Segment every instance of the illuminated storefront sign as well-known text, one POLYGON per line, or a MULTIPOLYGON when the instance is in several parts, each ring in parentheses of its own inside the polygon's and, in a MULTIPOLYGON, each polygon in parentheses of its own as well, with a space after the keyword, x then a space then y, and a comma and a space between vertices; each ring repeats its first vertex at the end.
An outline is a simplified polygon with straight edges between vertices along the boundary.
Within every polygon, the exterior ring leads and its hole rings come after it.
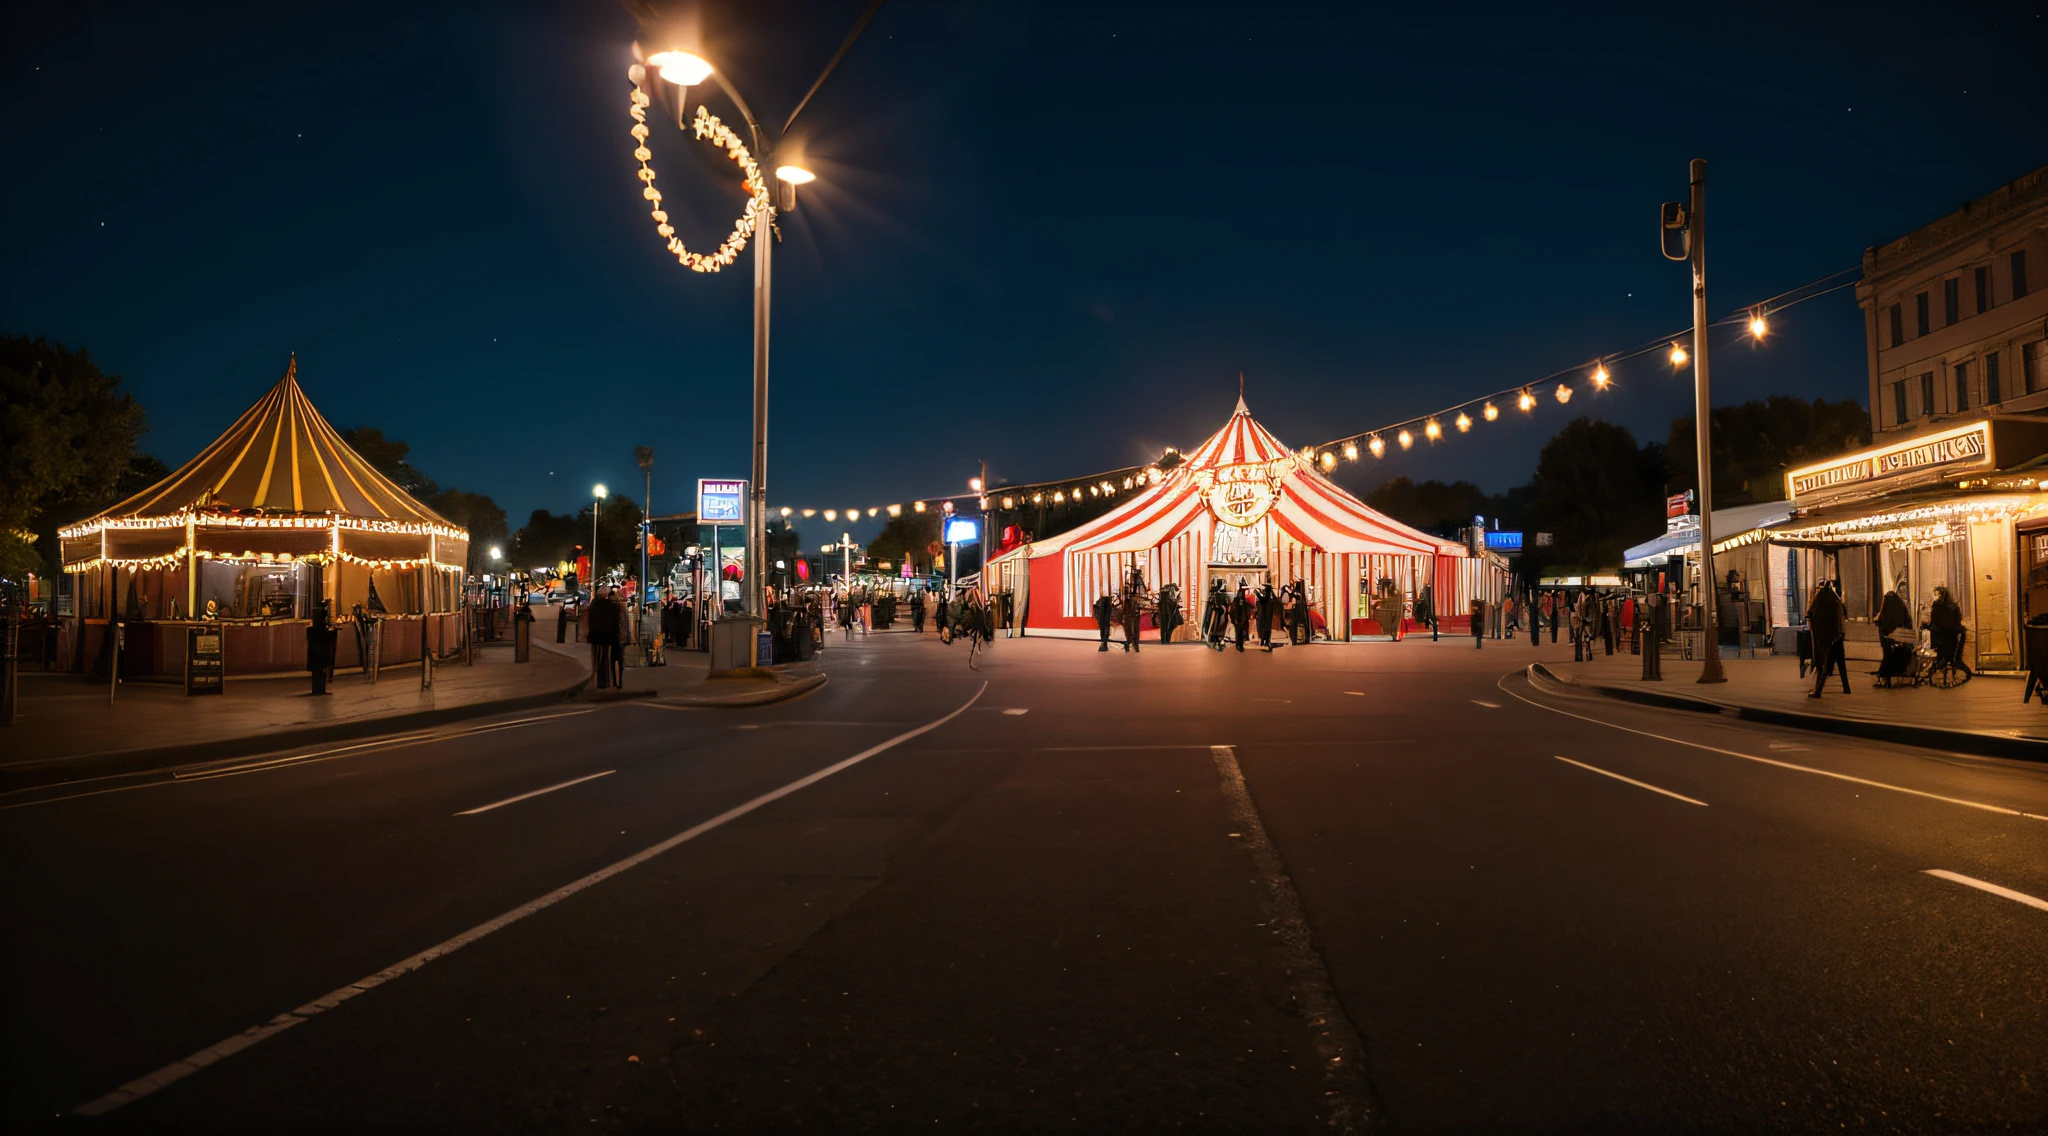
POLYGON ((1989 465, 1992 461, 1990 422, 1979 423, 1787 472, 1787 488, 1794 499, 1841 488, 1871 484, 1884 479, 1932 470, 1989 465))
POLYGON ((1223 524, 1238 528, 1250 527, 1264 517, 1278 498, 1280 481, 1299 467, 1299 459, 1291 455, 1266 462, 1231 465, 1196 471, 1193 479, 1204 496, 1211 511, 1223 524))
POLYGON ((703 524, 741 524, 745 522, 744 510, 747 482, 724 480, 700 480, 698 494, 698 523, 703 524))

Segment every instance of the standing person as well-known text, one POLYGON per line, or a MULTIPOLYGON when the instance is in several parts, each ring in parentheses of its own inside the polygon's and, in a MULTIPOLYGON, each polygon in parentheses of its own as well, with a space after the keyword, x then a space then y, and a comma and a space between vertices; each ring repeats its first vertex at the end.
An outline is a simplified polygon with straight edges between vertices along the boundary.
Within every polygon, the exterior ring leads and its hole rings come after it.
MULTIPOLYGON (((1268 652, 1272 651, 1271 639, 1275 617, 1282 605, 1268 581, 1258 590, 1255 603, 1255 619, 1260 646, 1268 652)), ((1293 631, 1291 612, 1287 620, 1287 629, 1291 643, 1293 631)))
POLYGON ((1431 631, 1432 643, 1439 640, 1439 626, 1435 608, 1432 584, 1425 584, 1417 596, 1415 603, 1415 618, 1419 624, 1428 626, 1431 631))
POLYGON ((617 610, 615 618, 617 631, 610 652, 610 658, 613 686, 622 689, 625 669, 624 650, 627 643, 638 643, 638 630, 635 625, 632 607, 619 598, 618 589, 613 589, 613 600, 617 610))
POLYGON ((1616 625, 1614 607, 1614 602, 1611 597, 1603 597, 1600 606, 1600 630, 1604 645, 1604 655, 1609 656, 1615 655, 1616 641, 1616 625))
POLYGON ((933 598, 933 616, 935 623, 935 630, 943 642, 947 638, 949 617, 949 606, 946 601, 944 595, 935 588, 933 598))
POLYGON ((1475 596, 1471 603, 1470 610, 1472 634, 1475 642, 1475 649, 1483 649, 1486 615, 1486 603, 1483 598, 1475 596))
POLYGON ((1840 598, 1825 581, 1816 588, 1811 604, 1805 614, 1810 631, 1815 669, 1815 687, 1808 697, 1819 699, 1830 671, 1839 671, 1844 694, 1851 693, 1842 642, 1844 631, 1844 612, 1840 598))
POLYGON ((1105 588, 1094 603, 1092 610, 1098 625, 1100 639, 1099 652, 1107 652, 1115 607, 1109 592, 1105 588))
POLYGON ((1121 621, 1124 637, 1124 649, 1129 652, 1139 652, 1142 627, 1142 597, 1144 586, 1140 577, 1134 572, 1125 590, 1121 610, 1121 621))
POLYGON ((1524 606, 1528 614, 1528 628, 1532 646, 1540 646, 1540 627, 1542 620, 1542 613, 1538 597, 1533 591, 1524 606))
POLYGON ((1170 642, 1173 633, 1182 621, 1179 600, 1179 585, 1175 583, 1167 583, 1161 588, 1158 613, 1156 621, 1160 634, 1160 642, 1164 644, 1170 642))
POLYGON ((1934 588, 1934 600, 1930 609, 1929 629, 1931 633, 1931 644, 1938 660, 1947 661, 1963 671, 1966 676, 1974 677, 1974 672, 1962 660, 1962 649, 1965 639, 1964 625, 1960 606, 1946 586, 1938 585, 1934 588))
POLYGON ((584 637, 590 648, 593 672, 597 689, 604 690, 611 686, 611 650, 618 636, 619 617, 618 604, 606 593, 594 596, 581 615, 585 624, 584 637))
POLYGON ((1307 645, 1313 641, 1314 631, 1305 581, 1296 580, 1293 587, 1290 629, 1290 644, 1307 645), (1300 637, 1298 641, 1294 637, 1297 630, 1300 637))
POLYGON ((920 589, 912 594, 910 598, 911 615, 914 633, 922 635, 926 618, 926 610, 924 604, 924 591, 920 589))
POLYGON ((1917 638, 1912 629, 1912 617, 1900 593, 1905 587, 1901 580, 1901 588, 1887 592, 1883 598, 1877 622, 1882 654, 1876 686, 1891 687, 1892 679, 1907 673, 1913 664, 1917 638))
POLYGON ((1562 593, 1553 592, 1546 595, 1546 612, 1549 628, 1549 640, 1552 645, 1557 644, 1560 618, 1560 609, 1566 605, 1562 593))
POLYGON ((1213 579, 1204 603, 1203 622, 1204 635, 1210 647, 1218 651, 1222 651, 1227 625, 1227 611, 1228 603, 1222 579, 1213 579))
POLYGON ((1237 589, 1230 599, 1229 616, 1234 635, 1234 641, 1237 652, 1243 652, 1248 635, 1253 603, 1247 581, 1241 576, 1237 589))

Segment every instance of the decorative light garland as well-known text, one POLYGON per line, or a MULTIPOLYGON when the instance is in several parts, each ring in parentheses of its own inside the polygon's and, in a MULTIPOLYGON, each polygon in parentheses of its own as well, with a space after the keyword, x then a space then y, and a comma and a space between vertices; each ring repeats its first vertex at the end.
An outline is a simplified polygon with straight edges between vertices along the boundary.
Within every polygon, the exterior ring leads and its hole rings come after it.
POLYGON ((633 154, 641 166, 636 176, 643 182, 643 198, 651 204, 657 233, 666 240, 668 250, 686 267, 701 273, 712 273, 732 264, 764 219, 772 221, 774 213, 766 184, 757 162, 740 137, 700 103, 691 124, 696 137, 720 146, 740 168, 749 200, 729 237, 712 253, 691 252, 675 232, 667 212, 662 208, 662 194, 654 185, 656 174, 649 164, 647 110, 652 100, 643 87, 645 68, 637 62, 627 69, 633 87, 628 114, 636 121, 630 132, 637 144, 633 154))

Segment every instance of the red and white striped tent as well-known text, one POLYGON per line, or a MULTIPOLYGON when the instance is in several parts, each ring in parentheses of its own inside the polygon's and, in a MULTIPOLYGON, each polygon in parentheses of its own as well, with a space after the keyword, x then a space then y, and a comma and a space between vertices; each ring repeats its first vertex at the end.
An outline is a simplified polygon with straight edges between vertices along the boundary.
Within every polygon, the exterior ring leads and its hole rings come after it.
POLYGON ((1375 511, 1317 471, 1313 455, 1290 450, 1251 416, 1241 397, 1232 416, 1221 430, 1119 507, 1066 533, 1031 542, 991 560, 984 573, 985 585, 1015 595, 1014 608, 1026 634, 1092 638, 1098 633, 1091 606, 1138 567, 1152 590, 1178 583, 1191 628, 1212 579, 1223 578, 1226 585, 1305 582, 1334 639, 1384 633, 1364 603, 1380 580, 1392 579, 1410 601, 1429 584, 1445 627, 1463 627, 1474 595, 1496 604, 1506 591, 1506 569, 1501 559, 1418 531, 1375 511))

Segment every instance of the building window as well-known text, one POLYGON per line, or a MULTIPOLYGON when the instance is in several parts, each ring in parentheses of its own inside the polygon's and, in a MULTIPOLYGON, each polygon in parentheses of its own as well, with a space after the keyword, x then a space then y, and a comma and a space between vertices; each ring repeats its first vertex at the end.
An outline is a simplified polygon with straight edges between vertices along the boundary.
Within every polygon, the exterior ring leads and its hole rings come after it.
POLYGON ((2010 253, 2011 298, 2015 300, 2022 298, 2028 294, 2026 271, 2026 250, 2018 250, 2010 253))
POLYGON ((1985 403, 1989 406, 2003 401, 2001 388, 2000 357, 1998 353, 1992 352, 1985 355, 1984 362, 1985 403))
POLYGON ((1916 295, 1917 336, 1926 336, 1931 332, 1930 314, 1930 306, 1928 293, 1923 292, 1916 295))
POLYGON ((1890 346, 1895 347, 1903 346, 1904 341, 1904 325, 1902 307, 1899 303, 1891 304, 1889 309, 1890 331, 1890 346))
POLYGON ((2044 374, 2044 370, 2048 370, 2048 358, 2044 358, 2044 345, 2048 345, 2048 340, 2023 345, 2021 349, 2022 363, 2022 381, 2025 394, 2031 394, 2048 387, 2048 374, 2044 374))
POLYGON ((1931 371, 1920 376, 1920 414, 1929 416, 1935 412, 1934 397, 1934 375, 1931 371))
POLYGON ((1960 320, 1960 278, 1951 278, 1943 281, 1944 326, 1951 326, 1960 320))
POLYGON ((1907 384, 1903 378, 1892 382, 1892 394, 1894 406, 1894 425, 1904 425, 1907 420, 1907 384))
POLYGON ((1979 314, 1985 313, 1991 306, 1992 287, 1990 270, 1988 265, 1974 269, 1975 303, 1975 311, 1979 314))
POLYGON ((1955 394, 1954 409, 1957 413, 1969 409, 1968 362, 1956 364, 1953 368, 1955 394))

